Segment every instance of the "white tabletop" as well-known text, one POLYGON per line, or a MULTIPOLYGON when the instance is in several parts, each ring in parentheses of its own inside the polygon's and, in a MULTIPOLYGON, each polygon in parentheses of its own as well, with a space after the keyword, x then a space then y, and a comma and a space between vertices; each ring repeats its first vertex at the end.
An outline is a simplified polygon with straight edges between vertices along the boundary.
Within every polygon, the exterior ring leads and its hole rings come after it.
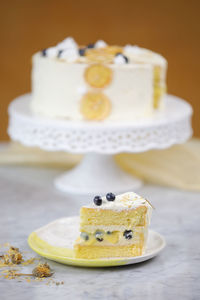
MULTIPOLYGON (((122 299, 156 299, 198 299, 200 294, 200 253, 199 248, 200 224, 200 193, 183 191, 150 185, 146 185, 138 192, 151 200, 156 209, 153 213, 151 228, 159 232, 166 238, 167 246, 159 256, 146 262, 129 266, 97 269, 81 268, 63 265, 49 261, 50 266, 55 270, 54 281, 64 281, 64 285, 47 285, 43 282, 33 282, 29 283, 24 280, 20 282, 16 280, 7 280, 0 277, 0 299, 5 300, 10 299, 21 300, 30 298, 34 300, 55 299, 107 299, 111 300, 122 299)), ((23 251, 28 250, 31 257, 36 256, 29 248, 27 244, 27 237, 35 229, 57 218, 78 214, 80 205, 86 201, 91 201, 91 199, 85 199, 81 197, 75 198, 63 195, 53 188, 52 179, 59 174, 60 170, 24 167, 9 167, 0 167, 0 201, 1 205, 0 214, 0 243, 10 242, 14 246, 18 247, 23 251)), ((34 266, 30 266, 26 268, 31 270, 34 266)))

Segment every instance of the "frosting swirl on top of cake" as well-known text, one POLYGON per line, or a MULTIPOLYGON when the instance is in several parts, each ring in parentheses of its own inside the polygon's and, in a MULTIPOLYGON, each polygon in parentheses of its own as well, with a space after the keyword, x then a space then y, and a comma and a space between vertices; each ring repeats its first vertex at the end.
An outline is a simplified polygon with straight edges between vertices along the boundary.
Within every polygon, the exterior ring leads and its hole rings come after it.
MULTIPOLYGON (((102 197, 102 205, 99 207, 102 209, 107 209, 118 210, 118 211, 126 209, 135 209, 141 205, 151 208, 151 206, 148 201, 144 198, 140 196, 133 192, 129 192, 116 196, 114 201, 109 201, 105 198, 107 197, 102 197)), ((97 208, 97 206, 93 203, 90 205, 89 205, 85 207, 97 208)))
POLYGON ((42 56, 53 59, 57 59, 64 62, 71 63, 97 63, 120 64, 145 63, 149 64, 165 66, 167 63, 166 59, 162 56, 152 51, 136 46, 131 45, 127 45, 123 47, 114 45, 109 45, 102 40, 98 40, 96 43, 85 46, 79 46, 72 37, 68 37, 59 43, 55 46, 45 49, 41 51, 42 56))
POLYGON ((128 57, 131 62, 136 63, 136 62, 141 63, 149 63, 157 65, 165 66, 166 64, 166 59, 161 55, 150 50, 136 46, 128 45, 126 45, 123 49, 123 53, 128 57))

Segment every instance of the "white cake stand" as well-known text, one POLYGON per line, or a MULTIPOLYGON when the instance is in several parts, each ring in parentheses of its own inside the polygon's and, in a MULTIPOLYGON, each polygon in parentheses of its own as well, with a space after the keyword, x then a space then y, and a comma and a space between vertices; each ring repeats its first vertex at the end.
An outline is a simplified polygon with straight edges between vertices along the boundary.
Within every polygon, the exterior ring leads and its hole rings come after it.
POLYGON ((30 99, 31 95, 27 94, 18 98, 11 103, 9 107, 9 114, 10 118, 8 132, 12 140, 18 141, 27 146, 36 146, 49 151, 63 151, 75 153, 82 153, 86 154, 83 160, 78 166, 55 179, 55 184, 58 189, 64 192, 76 194, 104 194, 110 191, 117 193, 123 192, 129 190, 137 190, 141 185, 141 181, 123 172, 115 163, 111 155, 123 152, 137 153, 153 149, 163 149, 169 147, 174 144, 185 142, 192 134, 191 123, 192 108, 188 103, 177 97, 168 95, 165 99, 165 107, 162 112, 158 112, 150 118, 141 120, 135 120, 131 122, 112 122, 108 121, 100 122, 72 121, 46 118, 34 115, 30 109, 30 99))

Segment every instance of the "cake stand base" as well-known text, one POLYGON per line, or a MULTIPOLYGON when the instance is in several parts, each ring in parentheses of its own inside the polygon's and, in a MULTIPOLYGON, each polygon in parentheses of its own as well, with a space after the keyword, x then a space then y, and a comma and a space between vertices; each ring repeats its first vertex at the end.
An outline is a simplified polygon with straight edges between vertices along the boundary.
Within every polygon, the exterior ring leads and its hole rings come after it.
POLYGON ((72 194, 89 195, 99 195, 105 194, 109 192, 120 193, 134 190, 134 191, 141 187, 142 183, 141 181, 131 176, 124 172, 116 165, 112 156, 99 154, 90 153, 86 154, 82 161, 78 166, 62 175, 55 180, 56 188, 63 192, 72 194))

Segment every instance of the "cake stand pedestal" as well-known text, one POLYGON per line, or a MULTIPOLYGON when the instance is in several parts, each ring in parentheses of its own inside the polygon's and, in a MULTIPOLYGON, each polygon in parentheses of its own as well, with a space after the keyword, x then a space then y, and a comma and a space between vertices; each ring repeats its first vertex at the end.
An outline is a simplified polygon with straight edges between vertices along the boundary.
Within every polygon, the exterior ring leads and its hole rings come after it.
POLYGON ((55 180, 55 184, 58 189, 65 192, 85 194, 89 193, 94 195, 99 193, 101 194, 105 194, 109 191, 112 191, 116 193, 120 193, 129 190, 135 190, 142 186, 142 182, 138 179, 134 178, 123 171, 115 164, 114 160, 111 155, 98 154, 90 153, 85 155, 85 156, 79 165, 70 171, 63 175, 62 175, 55 180))
POLYGON ((34 115, 30 108, 30 102, 31 94, 20 96, 9 105, 9 125, 8 132, 12 140, 18 141, 27 146, 36 146, 48 151, 64 151, 68 152, 86 154, 82 161, 78 166, 55 179, 55 184, 58 189, 67 193, 87 195, 90 194, 104 194, 110 191, 117 193, 123 192, 129 190, 137 190, 141 185, 141 181, 123 172, 114 162, 112 155, 124 152, 137 153, 146 151, 152 149, 164 149, 178 143, 183 143, 192 135, 191 122, 192 108, 187 102, 177 97, 169 95, 165 97, 165 106, 163 110, 156 113, 147 119, 140 119, 129 122, 114 122, 106 121, 100 122, 74 121, 55 119, 34 115))

